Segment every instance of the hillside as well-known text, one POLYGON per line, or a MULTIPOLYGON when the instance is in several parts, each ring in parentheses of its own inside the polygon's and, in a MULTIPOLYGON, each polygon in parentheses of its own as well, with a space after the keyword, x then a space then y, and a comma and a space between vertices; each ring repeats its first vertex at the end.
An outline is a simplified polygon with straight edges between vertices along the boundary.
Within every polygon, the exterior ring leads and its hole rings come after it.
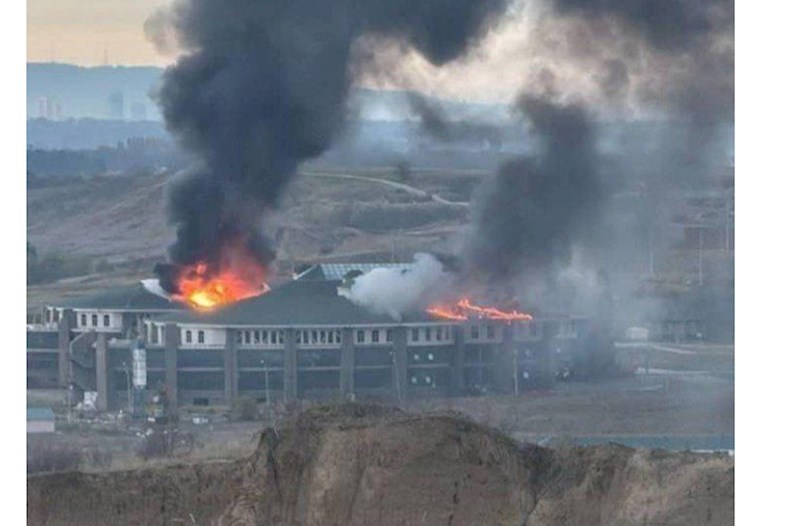
MULTIPOLYGON (((416 251, 445 248, 468 218, 468 207, 458 204, 469 200, 472 190, 482 177, 482 172, 429 172, 413 174, 403 181, 411 188, 404 188, 395 175, 395 169, 390 167, 343 171, 332 170, 309 172, 296 178, 286 193, 280 207, 265 220, 264 228, 279 242, 278 279, 289 277, 293 266, 308 261, 362 259, 381 260, 410 259, 416 251)), ((100 177, 88 179, 71 179, 38 188, 29 188, 27 194, 27 237, 41 254, 52 252, 88 257, 102 272, 29 288, 29 305, 45 299, 54 300, 111 284, 149 277, 154 263, 163 258, 174 233, 165 220, 166 193, 169 185, 167 175, 142 175, 133 177, 100 177)))
POLYGON ((731 524, 733 520, 733 459, 728 456, 636 450, 619 446, 553 449, 519 445, 500 433, 452 414, 416 416, 377 406, 347 405, 311 409, 281 428, 264 432, 255 453, 243 460, 93 474, 67 473, 28 477, 28 524, 144 524, 291 525, 395 525, 408 524, 445 525, 596 524, 639 525, 731 524))

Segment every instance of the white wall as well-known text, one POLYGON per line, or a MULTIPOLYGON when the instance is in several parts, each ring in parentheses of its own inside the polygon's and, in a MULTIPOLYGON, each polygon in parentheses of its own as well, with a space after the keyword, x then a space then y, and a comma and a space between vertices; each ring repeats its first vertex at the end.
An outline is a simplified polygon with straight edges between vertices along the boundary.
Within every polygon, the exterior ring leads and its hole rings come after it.
POLYGON ((409 347, 420 346, 447 345, 452 345, 455 340, 455 326, 449 325, 440 325, 421 325, 409 326, 407 329, 407 343, 409 347), (414 337, 415 330, 418 337, 415 341, 414 337))
POLYGON ((121 312, 93 309, 75 309, 76 323, 76 330, 81 331, 94 330, 98 332, 120 332, 123 328, 123 316, 121 312), (107 327, 104 322, 104 316, 109 316, 109 324, 107 327), (97 316, 97 325, 92 324, 93 316, 97 316))
POLYGON ((224 347, 225 343, 225 330, 220 328, 212 328, 201 326, 192 326, 180 325, 180 345, 188 347, 224 347), (199 339, 201 330, 203 334, 203 343, 200 343, 199 339), (187 333, 191 333, 191 342, 188 341, 187 333))

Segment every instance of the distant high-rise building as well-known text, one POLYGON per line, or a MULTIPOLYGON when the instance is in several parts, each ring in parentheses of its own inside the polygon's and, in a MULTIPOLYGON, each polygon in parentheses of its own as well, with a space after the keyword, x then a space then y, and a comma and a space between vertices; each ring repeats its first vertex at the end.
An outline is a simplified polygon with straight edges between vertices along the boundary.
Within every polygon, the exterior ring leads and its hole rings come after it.
POLYGON ((108 118, 115 120, 124 120, 125 114, 124 95, 118 91, 110 94, 108 98, 108 118))
POLYGON ((131 104, 130 114, 132 120, 137 121, 147 121, 147 109, 144 103, 140 102, 135 103, 131 104))
POLYGON ((41 119, 47 119, 47 107, 48 101, 47 97, 39 97, 37 100, 37 117, 41 119))
POLYGON ((37 117, 42 119, 53 120, 61 120, 62 116, 62 112, 61 103, 59 99, 51 97, 39 97, 37 100, 37 117))
POLYGON ((47 109, 47 118, 50 120, 61 120, 62 116, 61 102, 57 99, 52 98, 48 98, 47 109))

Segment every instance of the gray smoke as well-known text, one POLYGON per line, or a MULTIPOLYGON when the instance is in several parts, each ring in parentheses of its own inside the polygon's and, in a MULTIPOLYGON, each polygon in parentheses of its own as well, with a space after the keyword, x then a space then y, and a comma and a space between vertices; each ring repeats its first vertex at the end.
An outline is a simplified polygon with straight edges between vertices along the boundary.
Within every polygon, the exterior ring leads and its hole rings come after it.
POLYGON ((455 276, 447 271, 440 260, 429 254, 415 254, 413 263, 406 269, 392 268, 377 268, 357 277, 350 288, 345 294, 348 299, 376 313, 388 315, 399 321, 404 313, 413 312, 425 307, 432 301, 439 298, 453 288, 455 276))
POLYGON ((474 200, 473 221, 465 246, 465 255, 470 272, 496 283, 511 283, 515 277, 534 273, 547 274, 568 263, 576 239, 595 216, 599 202, 599 186, 596 172, 593 128, 584 107, 576 104, 564 104, 526 94, 518 99, 517 108, 530 124, 530 132, 541 148, 540 155, 514 159, 502 166, 497 175, 480 188, 474 200))
POLYGON ((567 59, 594 73, 596 81, 606 99, 603 103, 636 101, 643 105, 660 108, 673 118, 686 119, 708 131, 709 124, 733 122, 734 64, 733 41, 734 6, 733 0, 551 0, 555 13, 546 22, 533 29, 534 45, 548 46, 547 42, 558 42, 559 48, 567 50, 567 59), (554 26, 550 32, 547 28, 552 22, 554 26))
MULTIPOLYGON (((532 27, 531 54, 546 55, 556 62, 536 70, 526 93, 518 98, 517 111, 530 125, 533 155, 512 160, 501 167, 496 177, 486 182, 474 196, 472 225, 464 241, 464 258, 473 276, 512 290, 518 287, 518 278, 528 275, 550 284, 581 273, 591 279, 611 264, 625 239, 613 238, 619 210, 611 211, 607 199, 614 189, 630 187, 645 179, 650 180, 651 196, 659 196, 658 189, 694 184, 685 167, 695 164, 708 165, 721 130, 733 122, 733 53, 732 42, 733 2, 726 0, 604 1, 552 0, 554 10, 532 27), (618 156, 631 162, 609 169, 599 146, 601 136, 608 142, 609 135, 592 108, 620 108, 622 116, 631 102, 655 110, 664 123, 657 134, 637 134, 613 138, 618 156), (563 65, 589 72, 598 90, 588 99, 572 92, 569 75, 563 65)), ((656 213, 669 214, 649 206, 641 216, 650 221, 656 213)))
MULTIPOLYGON (((264 212, 276 204, 300 163, 319 155, 328 149, 344 123, 345 103, 353 78, 358 75, 359 58, 350 52, 360 36, 377 35, 400 42, 419 51, 431 63, 438 66, 456 59, 478 41, 505 8, 506 0, 262 0, 184 0, 165 12, 160 12, 148 22, 147 32, 159 45, 169 40, 164 35, 172 33, 185 54, 164 73, 157 97, 167 126, 184 148, 197 155, 200 164, 173 185, 168 195, 169 221, 176 226, 177 239, 168 251, 171 264, 182 265, 205 261, 212 271, 223 259, 226 245, 233 239, 267 264, 275 255, 261 229, 264 212)), ((163 289, 172 291, 175 265, 157 268, 163 289)))

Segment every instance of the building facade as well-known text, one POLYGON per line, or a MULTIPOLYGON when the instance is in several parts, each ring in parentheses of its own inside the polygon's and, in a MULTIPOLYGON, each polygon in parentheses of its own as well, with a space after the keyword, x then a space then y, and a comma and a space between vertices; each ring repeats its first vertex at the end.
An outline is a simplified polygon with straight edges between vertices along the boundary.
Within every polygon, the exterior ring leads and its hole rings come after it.
POLYGON ((143 382, 148 396, 163 394, 171 411, 186 405, 232 405, 239 396, 284 403, 299 399, 404 399, 423 396, 453 396, 489 391, 510 393, 548 386, 553 380, 559 358, 586 348, 589 325, 586 319, 564 316, 537 316, 531 321, 506 322, 488 319, 442 320, 422 311, 397 319, 372 312, 343 297, 344 277, 365 265, 317 265, 294 280, 265 294, 208 312, 194 312, 141 289, 158 300, 139 301, 140 309, 118 309, 119 305, 91 299, 69 308, 49 307, 51 328, 54 322, 65 335, 66 317, 70 318, 66 371, 59 370, 60 385, 98 392, 98 409, 122 408, 131 396, 134 348, 145 361, 137 366, 146 373, 143 382))

